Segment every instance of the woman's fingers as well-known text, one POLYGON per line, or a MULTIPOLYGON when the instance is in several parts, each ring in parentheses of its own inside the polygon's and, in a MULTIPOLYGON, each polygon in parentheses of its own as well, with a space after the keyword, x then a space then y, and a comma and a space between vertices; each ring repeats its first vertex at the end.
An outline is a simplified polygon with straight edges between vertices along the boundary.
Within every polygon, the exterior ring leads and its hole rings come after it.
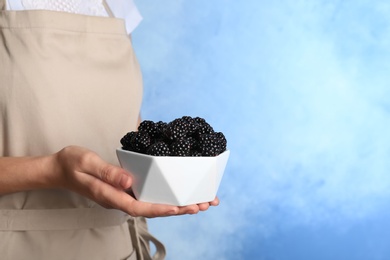
POLYGON ((192 214, 196 214, 202 211, 208 210, 210 206, 218 205, 219 201, 217 198, 209 203, 204 203, 185 206, 180 207, 171 205, 161 204, 157 204, 139 201, 133 197, 129 195, 126 191, 120 190, 105 183, 101 183, 102 188, 94 188, 94 196, 99 198, 105 205, 109 205, 113 208, 119 209, 125 212, 134 217, 141 216, 150 218, 172 216, 179 215, 192 214))
MULTIPOLYGON (((196 214, 200 211, 204 211, 208 209, 210 205, 209 203, 204 203, 196 205, 192 205, 180 207, 170 205, 160 204, 155 204, 136 200, 135 198, 131 196, 125 191, 121 190, 99 180, 98 179, 99 184, 97 183, 91 185, 91 197, 101 205, 107 207, 108 204, 110 208, 120 209, 125 212, 134 217, 141 216, 149 218, 173 216, 178 215, 192 214, 196 214)), ((93 178, 92 175, 88 177, 93 178)))
POLYGON ((130 188, 132 183, 132 180, 130 176, 124 169, 104 163, 100 166, 100 167, 97 172, 98 177, 103 181, 112 185, 119 188, 126 189, 130 188))
MULTIPOLYGON (((96 179, 95 183, 90 185, 91 189, 91 194, 95 201, 96 201, 103 206, 110 205, 111 208, 119 209, 125 212, 134 217, 141 216, 150 218, 171 216, 189 214, 196 214, 200 211, 204 211, 208 209, 210 205, 209 203, 196 204, 187 206, 179 207, 170 205, 149 203, 136 200, 135 198, 131 196, 125 191, 121 190, 101 181, 101 180, 96 179)), ((93 178, 92 175, 88 177, 93 178)))
POLYGON ((220 202, 218 197, 217 196, 214 200, 209 203, 211 207, 212 206, 218 206, 220 202))
POLYGON ((106 183, 118 188, 125 189, 129 189, 132 183, 132 180, 129 174, 123 169, 119 167, 109 164, 102 159, 96 154, 91 152, 84 155, 88 158, 83 159, 86 161, 83 167, 85 167, 85 172, 100 179, 106 183))
POLYGON ((84 148, 75 146, 70 146, 63 149, 60 153, 65 159, 62 161, 67 161, 69 164, 67 168, 71 171, 76 171, 88 174, 93 176, 115 187, 123 189, 127 189, 132 185, 132 180, 129 174, 125 170, 120 167, 115 166, 107 163, 98 155, 96 153, 84 148))
POLYGON ((150 218, 161 217, 171 216, 178 215, 179 213, 179 208, 176 206, 161 204, 155 204, 146 202, 142 202, 135 199, 129 196, 132 199, 131 203, 127 204, 126 207, 128 213, 133 216, 142 216, 150 218))

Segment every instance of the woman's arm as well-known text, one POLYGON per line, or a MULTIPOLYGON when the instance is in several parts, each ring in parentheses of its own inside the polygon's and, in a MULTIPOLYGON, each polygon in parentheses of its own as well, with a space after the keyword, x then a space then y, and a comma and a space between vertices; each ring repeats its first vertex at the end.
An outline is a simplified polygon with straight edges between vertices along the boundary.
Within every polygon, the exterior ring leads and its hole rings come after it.
POLYGON ((204 203, 182 207, 167 205, 147 203, 138 201, 125 192, 132 186, 132 180, 129 174, 122 168, 107 163, 103 160, 94 152, 84 148, 76 146, 69 146, 54 154, 40 157, 4 157, 0 158, 0 194, 37 189, 63 188, 75 192, 91 199, 104 207, 119 209, 133 216, 156 217, 186 214, 195 214, 219 203, 217 198, 213 201, 209 203, 204 203))

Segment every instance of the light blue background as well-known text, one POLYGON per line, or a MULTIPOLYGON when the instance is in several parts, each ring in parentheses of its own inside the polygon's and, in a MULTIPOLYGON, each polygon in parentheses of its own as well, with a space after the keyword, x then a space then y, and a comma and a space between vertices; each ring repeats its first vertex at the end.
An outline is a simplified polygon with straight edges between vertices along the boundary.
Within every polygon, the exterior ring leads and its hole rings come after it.
POLYGON ((390 259, 390 34, 390 2, 386 0, 295 0, 248 0, 242 1, 224 0, 166 0, 162 1, 138 0, 137 4, 145 19, 133 34, 134 45, 144 74, 145 91, 142 118, 167 121, 186 115, 203 117, 217 130, 225 133, 231 155, 219 192, 221 205, 199 215, 149 220, 150 228, 167 246, 168 258, 174 260, 217 259, 304 260, 363 260, 390 259))

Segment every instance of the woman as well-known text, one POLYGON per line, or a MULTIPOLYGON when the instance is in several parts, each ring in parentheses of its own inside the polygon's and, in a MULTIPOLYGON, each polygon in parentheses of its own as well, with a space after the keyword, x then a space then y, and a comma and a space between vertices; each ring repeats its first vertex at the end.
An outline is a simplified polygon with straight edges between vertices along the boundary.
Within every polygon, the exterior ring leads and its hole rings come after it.
MULTIPOLYGON (((69 1, 69 6, 59 3, 61 13, 39 5, 37 10, 8 10, 13 6, 17 6, 16 1, 35 3, 40 1, 13 0, 7 4, 5 0, 0 0, 0 113, 1 124, 0 131, 0 246, 1 259, 17 260, 22 259, 151 259, 148 250, 148 242, 153 241, 158 249, 153 259, 163 259, 165 254, 163 246, 147 232, 143 217, 157 217, 197 213, 219 203, 217 199, 209 203, 179 207, 139 202, 125 192, 131 188, 132 181, 128 174, 118 166, 115 151, 121 137, 128 131, 135 130, 139 122, 142 93, 142 77, 128 34, 132 29, 127 20, 104 16, 102 9, 110 16, 118 12, 104 1, 81 1, 77 3, 96 3, 97 13, 86 14, 75 10, 77 0, 69 1)), ((128 13, 134 13, 134 6, 128 13)), ((121 8, 116 0, 116 8, 121 8)), ((54 1, 41 1, 50 4, 54 1)))

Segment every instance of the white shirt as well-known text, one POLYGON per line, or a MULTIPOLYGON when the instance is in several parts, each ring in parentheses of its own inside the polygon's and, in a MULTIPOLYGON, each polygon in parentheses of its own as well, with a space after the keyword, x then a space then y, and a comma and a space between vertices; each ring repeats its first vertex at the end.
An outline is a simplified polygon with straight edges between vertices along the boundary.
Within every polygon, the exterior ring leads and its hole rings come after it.
MULTIPOLYGON (((102 0, 6 0, 6 5, 8 10, 35 10, 39 9, 70 12, 80 14, 102 16, 109 16, 103 5, 102 0)), ((129 34, 136 28, 141 21, 142 17, 133 1, 134 0, 106 0, 106 1, 115 17, 124 19, 126 24, 126 29, 129 34)))

